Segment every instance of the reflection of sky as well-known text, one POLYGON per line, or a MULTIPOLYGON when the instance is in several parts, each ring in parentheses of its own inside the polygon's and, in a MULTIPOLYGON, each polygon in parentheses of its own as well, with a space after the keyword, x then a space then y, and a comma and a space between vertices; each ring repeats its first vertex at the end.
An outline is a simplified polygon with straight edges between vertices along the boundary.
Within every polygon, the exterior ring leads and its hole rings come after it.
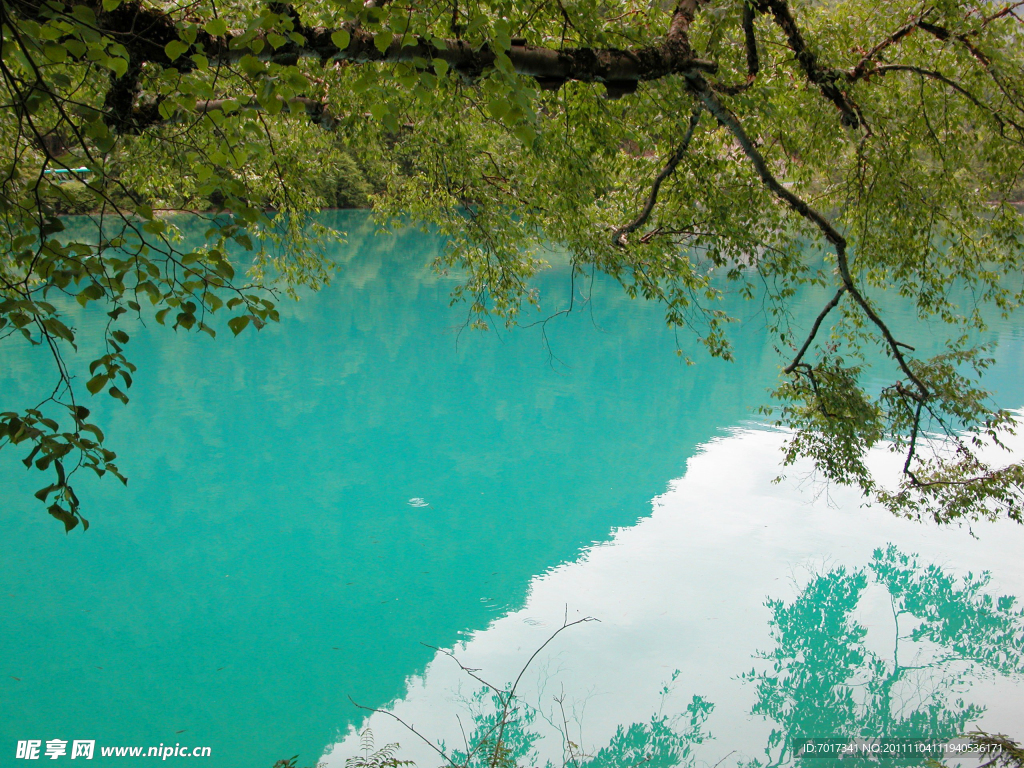
MULTIPOLYGON (((532 579, 526 604, 453 648, 459 660, 499 687, 513 679, 524 662, 563 621, 591 615, 601 621, 568 628, 538 657, 520 685, 524 700, 562 722, 553 697, 564 693, 572 739, 591 752, 607 743, 618 725, 649 721, 653 713, 677 714, 697 694, 716 704, 707 726, 716 739, 700 747, 697 758, 712 765, 735 749, 733 759, 761 757, 772 724, 749 714, 757 696, 753 685, 737 679, 740 673, 768 668, 753 653, 771 648, 766 597, 791 601, 812 576, 840 566, 864 568, 875 550, 891 542, 907 553, 917 553, 922 564, 937 563, 960 575, 991 570, 993 595, 1024 595, 1024 526, 975 524, 972 530, 913 523, 861 505, 857 494, 838 488, 815 500, 812 486, 800 487, 798 466, 782 484, 772 484, 782 434, 760 430, 739 430, 709 443, 688 462, 686 474, 653 502, 652 514, 568 562, 532 579), (663 705, 660 692, 676 668, 681 671, 663 705)), ((407 693, 390 708, 418 731, 456 746, 463 744, 457 714, 468 722, 466 702, 478 686, 450 659, 439 653, 421 676, 409 678, 407 693)), ((1024 690, 1020 680, 980 674, 970 679, 965 700, 989 708, 977 726, 1019 736, 1024 690)), ((894 624, 888 594, 874 584, 865 591, 854 617, 868 629, 867 647, 891 661, 894 624)), ((389 717, 377 714, 368 719, 377 744, 400 742, 404 755, 426 766, 436 761, 418 739, 389 717)), ((562 745, 558 734, 539 717, 534 727, 548 738, 541 745, 542 757, 560 761, 562 745)), ((333 768, 358 751, 358 737, 354 733, 327 751, 327 762, 333 768)), ((915 649, 928 661, 927 649, 903 641, 901 664, 910 664, 915 649)), ((879 468, 892 462, 885 454, 874 457, 879 468)), ((929 679, 918 681, 927 692, 929 679)))

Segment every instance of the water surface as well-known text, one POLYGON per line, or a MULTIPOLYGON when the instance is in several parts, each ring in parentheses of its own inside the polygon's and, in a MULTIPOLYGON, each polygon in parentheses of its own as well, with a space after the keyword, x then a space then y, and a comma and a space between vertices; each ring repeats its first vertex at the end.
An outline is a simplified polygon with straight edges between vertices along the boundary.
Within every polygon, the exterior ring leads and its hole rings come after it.
MULTIPOLYGON (((936 531, 861 509, 857 497, 839 493, 836 507, 810 504, 812 493, 795 482, 772 486, 781 436, 753 428, 754 413, 779 373, 758 305, 729 300, 744 323, 734 331, 737 363, 708 360, 684 337, 698 365, 685 366, 658 307, 627 299, 609 280, 594 281, 589 303, 540 327, 482 334, 464 330, 465 307, 448 307, 454 279, 436 276, 428 266, 441 244, 414 230, 379 238, 363 213, 336 214, 350 241, 336 249, 342 268, 332 287, 282 308, 282 324, 238 337, 177 334, 151 323, 133 329, 129 355, 139 367, 128 408, 104 396, 92 401, 130 485, 82 480, 78 489, 93 527, 66 536, 30 495, 40 483, 6 449, 0 457, 2 568, 0 575, 0 752, 7 761, 19 739, 95 739, 98 745, 210 745, 215 766, 268 766, 282 757, 343 762, 366 713, 355 705, 405 708, 451 743, 452 714, 476 692, 458 673, 441 672, 434 647, 475 654, 496 679, 508 676, 565 615, 592 615, 602 621, 575 628, 531 680, 530 695, 543 713, 556 683, 591 716, 579 736, 593 752, 613 739, 615 726, 686 711, 698 694, 716 707, 700 716, 717 739, 699 746, 710 765, 734 748, 755 758, 772 731, 772 713, 757 713, 757 684, 736 676, 772 667, 754 654, 772 649, 770 596, 793 602, 820 577, 842 582, 890 543, 956 575, 990 568, 993 594, 1024 595, 1018 527, 980 527, 978 543, 962 530, 936 531), (658 694, 677 668, 672 702, 658 694)), ((40 352, 6 347, 0 371, 3 406, 25 407, 50 378, 40 352)), ((1024 706, 1014 695, 1014 670, 964 670, 960 684, 984 688, 978 722, 1001 723, 1024 706)), ((991 379, 1003 406, 1023 406, 1021 332, 1007 322, 993 328, 1001 360, 991 379)), ((545 314, 568 304, 569 273, 555 267, 539 280, 545 314)), ((881 625, 884 587, 865 581, 861 597, 842 609, 881 625)), ((797 313, 812 318, 825 299, 807 294, 797 313)), ((96 328, 103 315, 77 310, 79 328, 96 328)), ((823 660, 842 638, 824 633, 823 660)))

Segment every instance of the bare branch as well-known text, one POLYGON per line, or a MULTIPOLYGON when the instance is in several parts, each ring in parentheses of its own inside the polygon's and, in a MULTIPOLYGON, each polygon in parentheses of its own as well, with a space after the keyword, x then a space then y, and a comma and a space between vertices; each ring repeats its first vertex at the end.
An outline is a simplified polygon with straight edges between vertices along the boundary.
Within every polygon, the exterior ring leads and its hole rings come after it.
POLYGON ((833 298, 826 304, 817 317, 804 343, 790 364, 783 371, 787 374, 791 374, 797 367, 816 336, 821 325, 826 316, 836 307, 847 289, 845 285, 840 287, 833 298))

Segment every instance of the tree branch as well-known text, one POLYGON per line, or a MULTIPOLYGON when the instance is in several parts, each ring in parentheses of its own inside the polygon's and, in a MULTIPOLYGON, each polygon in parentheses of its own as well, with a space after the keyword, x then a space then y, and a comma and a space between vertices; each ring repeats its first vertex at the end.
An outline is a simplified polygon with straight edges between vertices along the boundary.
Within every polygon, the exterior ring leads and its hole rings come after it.
POLYGON ((824 319, 838 304, 847 289, 844 284, 838 290, 833 298, 826 304, 817 317, 804 343, 790 364, 783 370, 787 374, 791 374, 797 367, 800 363, 802 358, 812 343, 824 319))
POLYGON ((1014 128, 1020 135, 1020 139, 1024 142, 1024 126, 1005 116, 993 108, 985 104, 962 86, 939 72, 915 66, 907 65, 891 64, 874 68, 867 73, 883 75, 889 72, 905 71, 910 72, 942 82, 962 95, 980 109, 990 114, 995 121, 1002 127, 1008 124, 1014 128))
POLYGON ((615 231, 612 236, 612 243, 619 247, 624 247, 627 243, 625 237, 639 228, 647 221, 655 206, 661 185, 675 170, 689 146, 700 118, 702 107, 699 103, 691 115, 688 129, 678 148, 671 156, 666 164, 656 177, 654 181, 646 203, 640 214, 631 222, 615 231))
POLYGON ((760 70, 760 63, 754 26, 755 16, 755 8, 751 3, 744 1, 743 8, 742 24, 747 68, 747 77, 744 82, 732 85, 713 83, 712 87, 720 93, 728 95, 735 95, 744 91, 751 86, 760 70))
POLYGON ((877 56, 887 48, 897 43, 917 29, 920 21, 924 18, 924 13, 898 29, 867 52, 858 63, 847 75, 847 79, 852 82, 863 77, 870 72, 877 56))
MULTIPOLYGON (((96 6, 99 30, 126 47, 134 63, 150 62, 185 73, 196 68, 190 55, 201 52, 213 64, 230 64, 252 54, 263 61, 292 62, 300 58, 313 58, 321 61, 340 60, 355 62, 411 62, 415 59, 440 59, 465 77, 474 78, 496 65, 499 53, 505 53, 518 73, 551 82, 574 80, 583 82, 634 83, 697 71, 713 73, 718 69, 716 63, 692 57, 688 46, 670 37, 664 44, 630 49, 567 48, 559 49, 516 43, 503 52, 487 46, 478 49, 463 40, 447 40, 437 44, 420 37, 411 46, 398 35, 382 52, 376 47, 374 34, 350 21, 335 29, 302 25, 289 5, 296 33, 302 38, 301 43, 291 39, 275 49, 264 31, 248 38, 239 30, 216 37, 201 29, 188 49, 172 60, 165 51, 166 44, 179 39, 174 19, 164 12, 143 6, 138 2, 123 5, 111 12, 104 12, 98 3, 90 2, 82 5, 96 6), (350 41, 343 51, 335 44, 331 35, 343 30, 349 33, 350 41), (258 40, 264 44, 258 54, 254 54, 251 45, 258 40)), ((40 16, 39 5, 31 0, 11 0, 10 4, 20 15, 31 18, 40 16)), ((687 0, 683 4, 698 5, 705 0, 687 0)))
POLYGON ((791 13, 786 0, 766 0, 766 6, 771 11, 773 19, 786 36, 790 46, 808 79, 819 88, 825 98, 833 102, 840 112, 842 124, 852 128, 858 128, 863 124, 857 107, 835 83, 844 76, 840 71, 820 65, 816 56, 807 46, 802 34, 791 13))
POLYGON ((911 369, 898 341, 894 338, 890 330, 856 286, 849 267, 846 240, 827 219, 780 183, 768 168, 766 162, 733 113, 720 102, 705 78, 698 73, 687 78, 692 90, 704 105, 735 138, 750 161, 764 184, 773 194, 801 216, 816 226, 833 246, 837 256, 837 264, 843 284, 860 306, 868 318, 881 332, 892 355, 905 375, 915 385, 922 400, 931 396, 929 390, 911 369))

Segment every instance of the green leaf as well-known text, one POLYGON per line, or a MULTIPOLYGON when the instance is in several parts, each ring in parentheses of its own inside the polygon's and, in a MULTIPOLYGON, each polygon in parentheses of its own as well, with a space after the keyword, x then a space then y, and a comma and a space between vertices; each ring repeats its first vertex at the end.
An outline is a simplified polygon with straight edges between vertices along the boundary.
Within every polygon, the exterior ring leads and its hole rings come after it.
POLYGON ((180 40, 173 40, 165 45, 164 50, 166 54, 171 61, 174 61, 187 51, 190 46, 186 43, 180 40))
POLYGON ((108 61, 108 66, 119 78, 124 76, 128 69, 128 63, 125 59, 117 57, 111 57, 108 61))
POLYGON ((106 384, 109 378, 104 374, 98 374, 89 380, 86 385, 87 389, 91 394, 96 395, 106 384))
POLYGON ((247 54, 241 58, 239 64, 245 74, 251 77, 255 77, 261 74, 265 71, 265 65, 257 58, 251 54, 247 54))
POLYGON ((43 52, 45 57, 52 62, 59 63, 63 62, 67 57, 67 49, 64 45, 49 44, 44 46, 43 52))
POLYGON ((524 123, 519 125, 514 129, 514 133, 526 147, 532 147, 537 137, 537 132, 533 127, 524 123))
POLYGON ((64 509, 55 503, 48 508, 48 512, 63 523, 65 527, 65 532, 68 533, 78 525, 78 519, 70 512, 64 509))
POLYGON ((87 431, 91 433, 96 437, 98 442, 102 443, 104 440, 104 435, 100 428, 92 424, 83 424, 81 428, 82 431, 87 431))
POLYGON ((87 46, 82 41, 75 39, 68 39, 63 44, 64 46, 71 55, 77 58, 84 56, 87 50, 87 46))
POLYGON ((488 112, 496 119, 500 119, 506 115, 511 108, 511 105, 506 101, 497 98, 489 101, 487 105, 488 112))
POLYGON ((226 22, 220 18, 215 18, 207 22, 204 26, 205 31, 209 34, 217 37, 225 35, 227 33, 228 29, 226 22))
MULTIPOLYGON (((219 261, 215 264, 214 269, 215 273, 226 280, 230 280, 234 278, 235 272, 231 264, 226 261, 219 261)), ((229 301, 229 307, 232 305, 229 301)))
POLYGON ((60 486, 56 484, 52 484, 38 490, 34 495, 38 500, 45 502, 49 494, 54 491, 58 489, 60 486))
POLYGON ((72 7, 71 12, 72 16, 79 21, 89 26, 95 26, 97 21, 95 14, 92 9, 85 5, 76 5, 72 7))
POLYGON ((387 31, 383 31, 374 36, 374 47, 382 54, 386 53, 394 37, 393 33, 387 31))
POLYGON ((235 336, 239 335, 246 327, 250 323, 250 318, 247 314, 243 316, 238 316, 233 318, 228 321, 228 326, 235 336))
POLYGON ((350 33, 346 30, 340 30, 332 33, 331 39, 334 44, 340 51, 344 51, 350 43, 351 39, 350 33))

